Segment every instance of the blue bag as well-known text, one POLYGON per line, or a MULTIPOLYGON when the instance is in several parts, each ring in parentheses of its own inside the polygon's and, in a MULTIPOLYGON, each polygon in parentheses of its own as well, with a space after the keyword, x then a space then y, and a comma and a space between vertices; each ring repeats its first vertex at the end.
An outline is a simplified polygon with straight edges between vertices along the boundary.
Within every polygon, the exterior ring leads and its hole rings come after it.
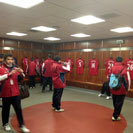
POLYGON ((122 81, 121 72, 122 72, 125 67, 119 72, 121 73, 118 74, 113 74, 112 72, 109 78, 109 85, 110 89, 111 89, 115 90, 120 89, 121 85, 122 85, 122 81))

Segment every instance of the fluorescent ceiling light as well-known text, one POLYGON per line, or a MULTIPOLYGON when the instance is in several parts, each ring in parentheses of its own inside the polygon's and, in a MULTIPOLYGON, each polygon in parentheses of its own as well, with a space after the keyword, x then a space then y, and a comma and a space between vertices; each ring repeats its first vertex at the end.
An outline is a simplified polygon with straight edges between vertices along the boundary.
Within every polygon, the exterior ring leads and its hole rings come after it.
POLYGON ((43 0, 0 0, 0 2, 12 5, 17 6, 23 8, 30 8, 34 6, 43 2, 45 1, 43 0))
POLYGON ((73 34, 70 36, 76 37, 80 37, 78 38, 83 37, 89 37, 91 36, 83 33, 78 33, 77 34, 73 34))
POLYGON ((18 36, 26 36, 27 34, 15 32, 9 32, 11 33, 6 33, 7 35, 18 36))
POLYGON ((39 26, 37 27, 32 28, 30 29, 40 31, 44 32, 55 31, 57 29, 53 28, 44 26, 39 26))
POLYGON ((89 52, 93 51, 93 49, 83 49, 84 52, 89 52))
POLYGON ((116 32, 119 33, 132 32, 133 32, 133 28, 129 27, 120 27, 122 28, 111 29, 110 31, 116 32))
POLYGON ((84 16, 79 18, 71 19, 72 22, 75 22, 87 25, 92 24, 103 22, 105 22, 105 20, 100 18, 94 17, 96 16, 89 15, 88 16, 84 16))
POLYGON ((3 50, 14 50, 14 48, 10 47, 3 47, 3 50))
POLYGON ((44 38, 44 40, 48 40, 52 41, 61 40, 60 38, 50 37, 46 37, 48 38, 44 38))

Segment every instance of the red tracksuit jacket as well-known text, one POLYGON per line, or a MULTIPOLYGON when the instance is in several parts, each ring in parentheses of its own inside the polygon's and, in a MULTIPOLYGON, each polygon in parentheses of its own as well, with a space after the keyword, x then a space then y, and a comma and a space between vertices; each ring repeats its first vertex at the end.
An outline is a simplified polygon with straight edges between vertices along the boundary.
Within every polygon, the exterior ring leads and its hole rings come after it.
POLYGON ((29 76, 35 76, 36 74, 36 65, 35 61, 30 61, 29 64, 29 71, 28 72, 29 76))
MULTIPOLYGON (((1 97, 9 97, 18 96, 19 94, 18 79, 18 75, 21 73, 17 72, 15 73, 14 74, 10 76, 8 75, 8 76, 5 80, 1 81, 2 85, 1 97)), ((5 75, 5 74, 9 74, 10 68, 5 65, 1 67, 0 68, 0 76, 5 75)), ((14 69, 12 66, 12 71, 14 69)))
MULTIPOLYGON (((123 63, 120 63, 116 62, 112 68, 112 73, 115 74, 119 74, 120 72, 124 67, 122 64, 123 63)), ((111 93, 115 95, 124 95, 128 92, 127 91, 124 87, 123 84, 120 89, 116 90, 110 89, 111 93)), ((121 76, 124 75, 126 79, 126 80, 128 84, 127 75, 127 71, 125 66, 125 69, 121 72, 121 76)), ((111 75, 111 70, 109 72, 111 75)))
POLYGON ((52 68, 52 79, 54 88, 58 88, 57 89, 61 88, 65 88, 66 84, 65 75, 64 76, 65 72, 69 72, 67 70, 63 69, 63 65, 61 63, 55 62, 54 61, 52 68))
POLYGON ((52 77, 52 70, 51 69, 54 61, 52 59, 48 58, 48 59, 44 61, 42 71, 42 75, 45 77, 52 77))

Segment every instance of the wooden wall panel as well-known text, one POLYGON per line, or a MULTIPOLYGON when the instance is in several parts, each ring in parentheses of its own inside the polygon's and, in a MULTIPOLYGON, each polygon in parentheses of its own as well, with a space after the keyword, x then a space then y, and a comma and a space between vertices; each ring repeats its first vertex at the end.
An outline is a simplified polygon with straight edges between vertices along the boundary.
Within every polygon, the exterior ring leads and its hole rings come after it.
POLYGON ((79 43, 75 43, 75 49, 87 49, 88 47, 88 41, 87 43, 85 42, 77 42, 79 43))
POLYGON ((101 41, 98 40, 96 41, 92 41, 88 42, 88 48, 94 49, 95 47, 95 49, 98 48, 102 48, 103 46, 102 45, 102 41, 100 40, 101 41))
POLYGON ((3 43, 4 47, 9 47, 18 48, 18 41, 12 40, 4 40, 4 45, 3 43))
POLYGON ((103 40, 103 48, 111 48, 120 47, 120 45, 118 44, 116 44, 116 40, 118 39, 106 39, 108 40, 103 40))
POLYGON ((125 40, 125 43, 121 45, 124 47, 129 47, 133 46, 133 37, 129 37, 122 39, 125 40))
POLYGON ((0 47, 3 47, 2 39, 0 37, 0 47))
POLYGON ((19 43, 19 48, 29 49, 30 51, 31 47, 31 44, 33 43, 29 42, 21 41, 19 43))
POLYGON ((69 50, 67 49, 71 50, 74 49, 74 43, 64 43, 64 47, 63 45, 64 50, 69 50))
POLYGON ((32 49, 40 49, 41 51, 42 47, 42 44, 36 43, 33 44, 32 42, 32 49))

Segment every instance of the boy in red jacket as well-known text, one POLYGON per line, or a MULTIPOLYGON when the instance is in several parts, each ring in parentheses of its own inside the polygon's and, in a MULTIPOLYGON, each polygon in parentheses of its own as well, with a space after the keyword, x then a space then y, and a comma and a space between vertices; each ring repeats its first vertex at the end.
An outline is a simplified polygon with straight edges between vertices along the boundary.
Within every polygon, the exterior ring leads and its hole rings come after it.
POLYGON ((55 56, 54 58, 54 62, 52 68, 52 79, 54 88, 53 99, 52 107, 54 111, 55 110, 57 112, 62 112, 65 110, 60 108, 61 104, 61 99, 63 91, 64 87, 65 89, 66 83, 65 78, 64 76, 65 72, 69 72, 70 70, 70 64, 68 63, 62 63, 61 58, 59 56, 55 56))
POLYGON ((45 60, 42 66, 42 70, 43 82, 42 92, 45 92, 45 88, 47 85, 48 83, 49 87, 49 90, 52 91, 52 73, 51 68, 53 64, 53 60, 51 58, 51 54, 49 54, 48 57, 49 58, 45 60))
POLYGON ((11 105, 13 105, 13 107, 16 113, 20 128, 21 131, 25 133, 27 133, 31 131, 24 126, 24 122, 22 113, 21 104, 19 93, 18 80, 17 80, 19 75, 24 76, 23 71, 21 68, 18 68, 14 67, 13 62, 14 62, 13 57, 11 54, 6 54, 4 57, 4 62, 3 66, 0 67, 0 80, 2 83, 2 90, 1 94, 2 100, 2 120, 3 126, 6 131, 10 131, 11 129, 8 123, 9 121, 10 104, 11 105))
POLYGON ((123 66, 122 61, 123 61, 122 57, 118 56, 116 59, 116 62, 112 68, 109 72, 109 74, 114 73, 112 74, 116 74, 115 75, 120 73, 121 71, 121 77, 123 76, 127 83, 127 84, 125 87, 124 80, 122 83, 120 88, 115 90, 115 89, 110 88, 111 94, 112 92, 112 96, 113 102, 114 110, 112 118, 112 121, 116 121, 122 119, 119 117, 121 112, 125 97, 125 96, 127 92, 130 88, 130 84, 131 84, 129 72, 127 70, 125 66, 123 66))
POLYGON ((29 66, 29 71, 28 69, 29 78, 29 86, 30 88, 34 88, 35 87, 35 83, 36 69, 36 64, 33 57, 30 59, 29 66))

